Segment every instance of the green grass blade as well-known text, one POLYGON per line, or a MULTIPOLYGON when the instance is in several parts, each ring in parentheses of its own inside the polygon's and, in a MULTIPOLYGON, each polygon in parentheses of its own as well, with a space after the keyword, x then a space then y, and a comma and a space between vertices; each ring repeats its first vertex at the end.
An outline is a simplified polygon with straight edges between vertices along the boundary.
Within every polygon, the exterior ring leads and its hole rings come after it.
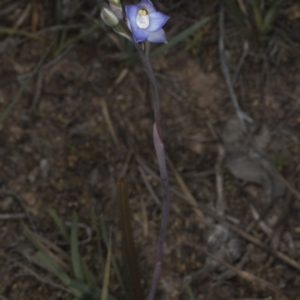
POLYGON ((185 30, 178 34, 169 41, 168 44, 165 44, 157 48, 153 51, 150 54, 151 57, 153 57, 162 53, 172 48, 179 43, 184 40, 196 31, 202 27, 210 21, 210 18, 206 17, 205 17, 194 24, 185 30))
POLYGON ((32 78, 38 71, 41 66, 45 60, 47 55, 48 55, 48 51, 46 51, 44 55, 41 58, 38 63, 35 67, 32 73, 31 77, 30 77, 23 83, 21 87, 8 107, 0 117, 0 124, 6 119, 12 110, 15 105, 20 99, 25 88, 29 83, 32 78))
MULTIPOLYGON (((80 281, 76 280, 71 280, 71 282, 68 287, 79 290, 84 293, 86 297, 84 299, 102 300, 101 296, 102 294, 102 289, 101 289, 98 287, 93 287, 91 288, 89 287, 84 283, 80 281)), ((107 300, 116 300, 118 299, 114 297, 110 295, 109 294, 107 300)))
POLYGON ((271 7, 266 14, 264 19, 263 26, 263 30, 264 34, 268 34, 267 33, 270 29, 272 26, 274 21, 278 14, 280 7, 283 3, 283 0, 275 0, 271 7))
POLYGON ((257 29, 261 32, 263 26, 263 22, 262 11, 260 9, 258 4, 256 0, 252 0, 251 3, 253 7, 253 9, 255 20, 256 25, 257 29))
POLYGON ((122 180, 118 182, 118 198, 120 209, 121 226, 122 234, 122 244, 124 249, 126 262, 128 262, 129 272, 129 285, 132 292, 132 300, 139 300, 143 299, 142 289, 141 284, 141 279, 139 271, 137 256, 134 243, 133 234, 131 223, 131 215, 128 198, 127 188, 126 181, 122 180))
POLYGON ((103 253, 101 245, 101 241, 100 230, 96 214, 95 209, 92 210, 92 215, 93 225, 95 229, 96 235, 97 246, 98 248, 99 254, 99 258, 101 265, 103 262, 103 253))
POLYGON ((28 80, 24 83, 23 83, 21 87, 17 93, 14 98, 9 105, 2 115, 0 117, 0 124, 5 120, 10 113, 12 109, 19 100, 21 97, 25 88, 29 82, 29 80, 28 80))
POLYGON ((54 275, 58 277, 77 299, 81 299, 83 295, 83 293, 80 289, 71 286, 72 281, 68 274, 62 269, 58 263, 47 254, 45 252, 39 251, 38 251, 36 255, 46 266, 54 275))
POLYGON ((187 279, 184 279, 184 287, 188 295, 189 300, 196 300, 196 298, 193 292, 189 282, 187 279))
MULTIPOLYGON (((129 296, 128 291, 126 287, 122 276, 121 275, 120 269, 118 264, 114 256, 112 254, 112 265, 119 283, 124 293, 125 293, 126 299, 130 299, 129 296)), ((100 226, 102 239, 104 243, 106 248, 108 249, 108 234, 106 225, 104 220, 102 216, 100 218, 100 226)))
POLYGON ((95 279, 91 271, 88 267, 83 259, 81 259, 81 263, 82 267, 83 275, 85 279, 85 281, 90 287, 95 285, 96 283, 95 279))
POLYGON ((82 269, 81 264, 81 260, 79 252, 78 241, 78 218, 76 213, 73 213, 72 219, 71 230, 71 253, 72 261, 74 272, 76 278, 83 281, 84 278, 82 269))
POLYGON ((91 34, 97 30, 104 25, 100 22, 98 22, 83 32, 73 38, 71 38, 68 40, 61 46, 56 50, 55 55, 56 56, 69 46, 77 42, 91 34))
POLYGON ((109 241, 107 256, 105 266, 103 282, 102 291, 101 300, 106 300, 108 299, 108 295, 109 279, 110 275, 111 257, 111 238, 109 241))
POLYGON ((58 263, 44 252, 39 250, 36 254, 37 257, 43 261, 47 268, 65 284, 77 299, 81 298, 83 294, 81 290, 71 287, 70 285, 72 281, 70 277, 67 274, 58 264, 58 263))
POLYGON ((47 249, 36 240, 29 230, 25 228, 23 234, 24 232, 24 234, 28 239, 35 247, 36 248, 41 252, 46 253, 46 251, 47 249))
POLYGON ((60 24, 62 19, 62 1, 60 0, 56 0, 55 10, 56 12, 56 24, 60 24))
POLYGON ((274 28, 275 32, 277 32, 285 42, 286 43, 282 43, 284 47, 291 49, 289 50, 293 50, 296 54, 300 55, 300 49, 299 45, 298 45, 293 41, 289 38, 288 34, 287 34, 282 30, 278 28, 274 28))
POLYGON ((240 8, 237 1, 227 0, 223 0, 222 2, 224 3, 226 7, 229 11, 234 20, 240 28, 241 28, 245 27, 247 22, 248 22, 247 17, 240 8))
POLYGON ((55 275, 67 286, 70 284, 71 280, 70 278, 59 265, 58 263, 44 252, 42 251, 38 251, 36 254, 36 256, 42 260, 45 264, 48 269, 55 275))
POLYGON ((49 213, 56 224, 60 230, 62 234, 68 243, 69 241, 70 243, 70 236, 67 229, 65 225, 62 221, 57 214, 54 209, 50 208, 49 211, 49 213))
MULTIPOLYGON (((61 232, 67 241, 70 242, 70 237, 66 227, 62 221, 54 210, 55 209, 50 208, 49 211, 50 214, 56 224, 59 228, 61 232)), ((82 258, 81 257, 79 258, 81 262, 82 270, 84 278, 88 284, 90 286, 95 285, 95 280, 92 274, 92 273, 82 258)))
POLYGON ((0 27, 0 34, 14 35, 21 36, 37 40, 42 41, 37 35, 29 32, 16 29, 12 28, 0 27))
POLYGON ((68 287, 73 290, 79 291, 81 295, 81 298, 86 299, 92 299, 90 298, 86 298, 86 295, 89 295, 90 297, 91 293, 92 293, 90 288, 86 284, 81 281, 74 279, 72 279, 69 284, 68 287))
POLYGON ((83 294, 80 290, 72 287, 70 285, 72 281, 71 279, 57 263, 57 262, 45 253, 41 251, 38 251, 36 255, 36 256, 44 262, 48 269, 62 281, 69 289, 74 295, 77 299, 81 298, 83 294))

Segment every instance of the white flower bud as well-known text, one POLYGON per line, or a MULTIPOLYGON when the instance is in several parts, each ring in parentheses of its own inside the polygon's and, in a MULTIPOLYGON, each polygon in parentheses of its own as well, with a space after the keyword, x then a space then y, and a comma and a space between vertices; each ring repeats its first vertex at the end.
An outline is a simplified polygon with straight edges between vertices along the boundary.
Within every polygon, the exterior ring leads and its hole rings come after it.
POLYGON ((118 18, 120 20, 124 19, 123 18, 123 10, 122 6, 120 6, 116 5, 111 2, 109 4, 110 8, 113 12, 118 18))
POLYGON ((120 0, 109 0, 110 4, 111 4, 115 6, 121 7, 122 6, 120 0))
POLYGON ((119 20, 117 16, 108 8, 104 7, 101 11, 101 17, 102 19, 108 26, 113 27, 117 26, 119 24, 119 20))

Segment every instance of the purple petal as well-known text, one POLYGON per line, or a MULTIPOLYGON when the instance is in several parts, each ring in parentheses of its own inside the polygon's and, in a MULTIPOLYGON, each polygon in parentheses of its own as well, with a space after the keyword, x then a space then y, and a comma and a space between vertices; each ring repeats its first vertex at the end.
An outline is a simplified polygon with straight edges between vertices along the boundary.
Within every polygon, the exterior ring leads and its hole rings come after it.
POLYGON ((128 21, 130 24, 130 26, 128 26, 130 29, 130 31, 132 27, 136 22, 136 18, 138 10, 138 7, 134 5, 126 5, 125 8, 126 17, 128 21))
POLYGON ((138 12, 138 7, 134 5, 127 5, 126 4, 125 9, 127 20, 127 25, 132 32, 132 33, 134 40, 136 43, 141 42, 147 39, 148 35, 148 29, 139 28, 137 25, 136 21, 136 17, 138 12))
POLYGON ((154 32, 149 32, 148 39, 147 37, 148 41, 156 43, 167 43, 167 41, 164 30, 162 29, 159 30, 154 32))
POLYGON ((126 24, 130 31, 132 31, 130 23, 127 17, 126 20, 126 24))
POLYGON ((153 12, 149 14, 150 24, 148 28, 149 32, 153 32, 157 31, 162 28, 163 25, 168 21, 169 17, 166 15, 160 12, 153 12))
POLYGON ((136 24, 131 24, 132 33, 134 40, 136 43, 141 42, 146 40, 148 36, 148 29, 143 29, 139 28, 136 24))
POLYGON ((155 7, 154 6, 150 0, 142 0, 137 6, 138 8, 142 8, 146 9, 149 14, 156 11, 155 7))

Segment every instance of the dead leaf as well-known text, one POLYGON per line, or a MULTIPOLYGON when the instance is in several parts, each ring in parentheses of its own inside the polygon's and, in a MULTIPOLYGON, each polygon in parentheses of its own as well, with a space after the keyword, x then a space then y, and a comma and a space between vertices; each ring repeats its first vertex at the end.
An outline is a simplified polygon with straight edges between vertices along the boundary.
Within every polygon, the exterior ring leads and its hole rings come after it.
POLYGON ((237 118, 236 117, 228 121, 222 134, 222 139, 227 153, 226 158, 226 164, 230 172, 237 178, 248 182, 257 184, 263 187, 266 194, 275 198, 283 196, 286 187, 274 170, 274 166, 266 159, 264 159, 261 155, 271 140, 270 130, 264 125, 258 135, 254 136, 255 150, 251 145, 244 134, 237 118), (261 152, 257 153, 257 148, 261 152))

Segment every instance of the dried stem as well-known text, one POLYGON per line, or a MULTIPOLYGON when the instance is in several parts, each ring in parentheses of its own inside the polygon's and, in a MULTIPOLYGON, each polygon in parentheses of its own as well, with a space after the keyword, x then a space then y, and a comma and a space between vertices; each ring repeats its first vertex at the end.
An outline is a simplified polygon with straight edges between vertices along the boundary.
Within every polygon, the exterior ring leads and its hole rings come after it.
POLYGON ((252 119, 244 113, 242 109, 241 108, 234 90, 228 67, 226 61, 225 53, 224 36, 224 8, 222 3, 220 4, 219 25, 219 48, 221 67, 231 99, 238 118, 245 133, 247 130, 247 122, 251 123, 252 119))

